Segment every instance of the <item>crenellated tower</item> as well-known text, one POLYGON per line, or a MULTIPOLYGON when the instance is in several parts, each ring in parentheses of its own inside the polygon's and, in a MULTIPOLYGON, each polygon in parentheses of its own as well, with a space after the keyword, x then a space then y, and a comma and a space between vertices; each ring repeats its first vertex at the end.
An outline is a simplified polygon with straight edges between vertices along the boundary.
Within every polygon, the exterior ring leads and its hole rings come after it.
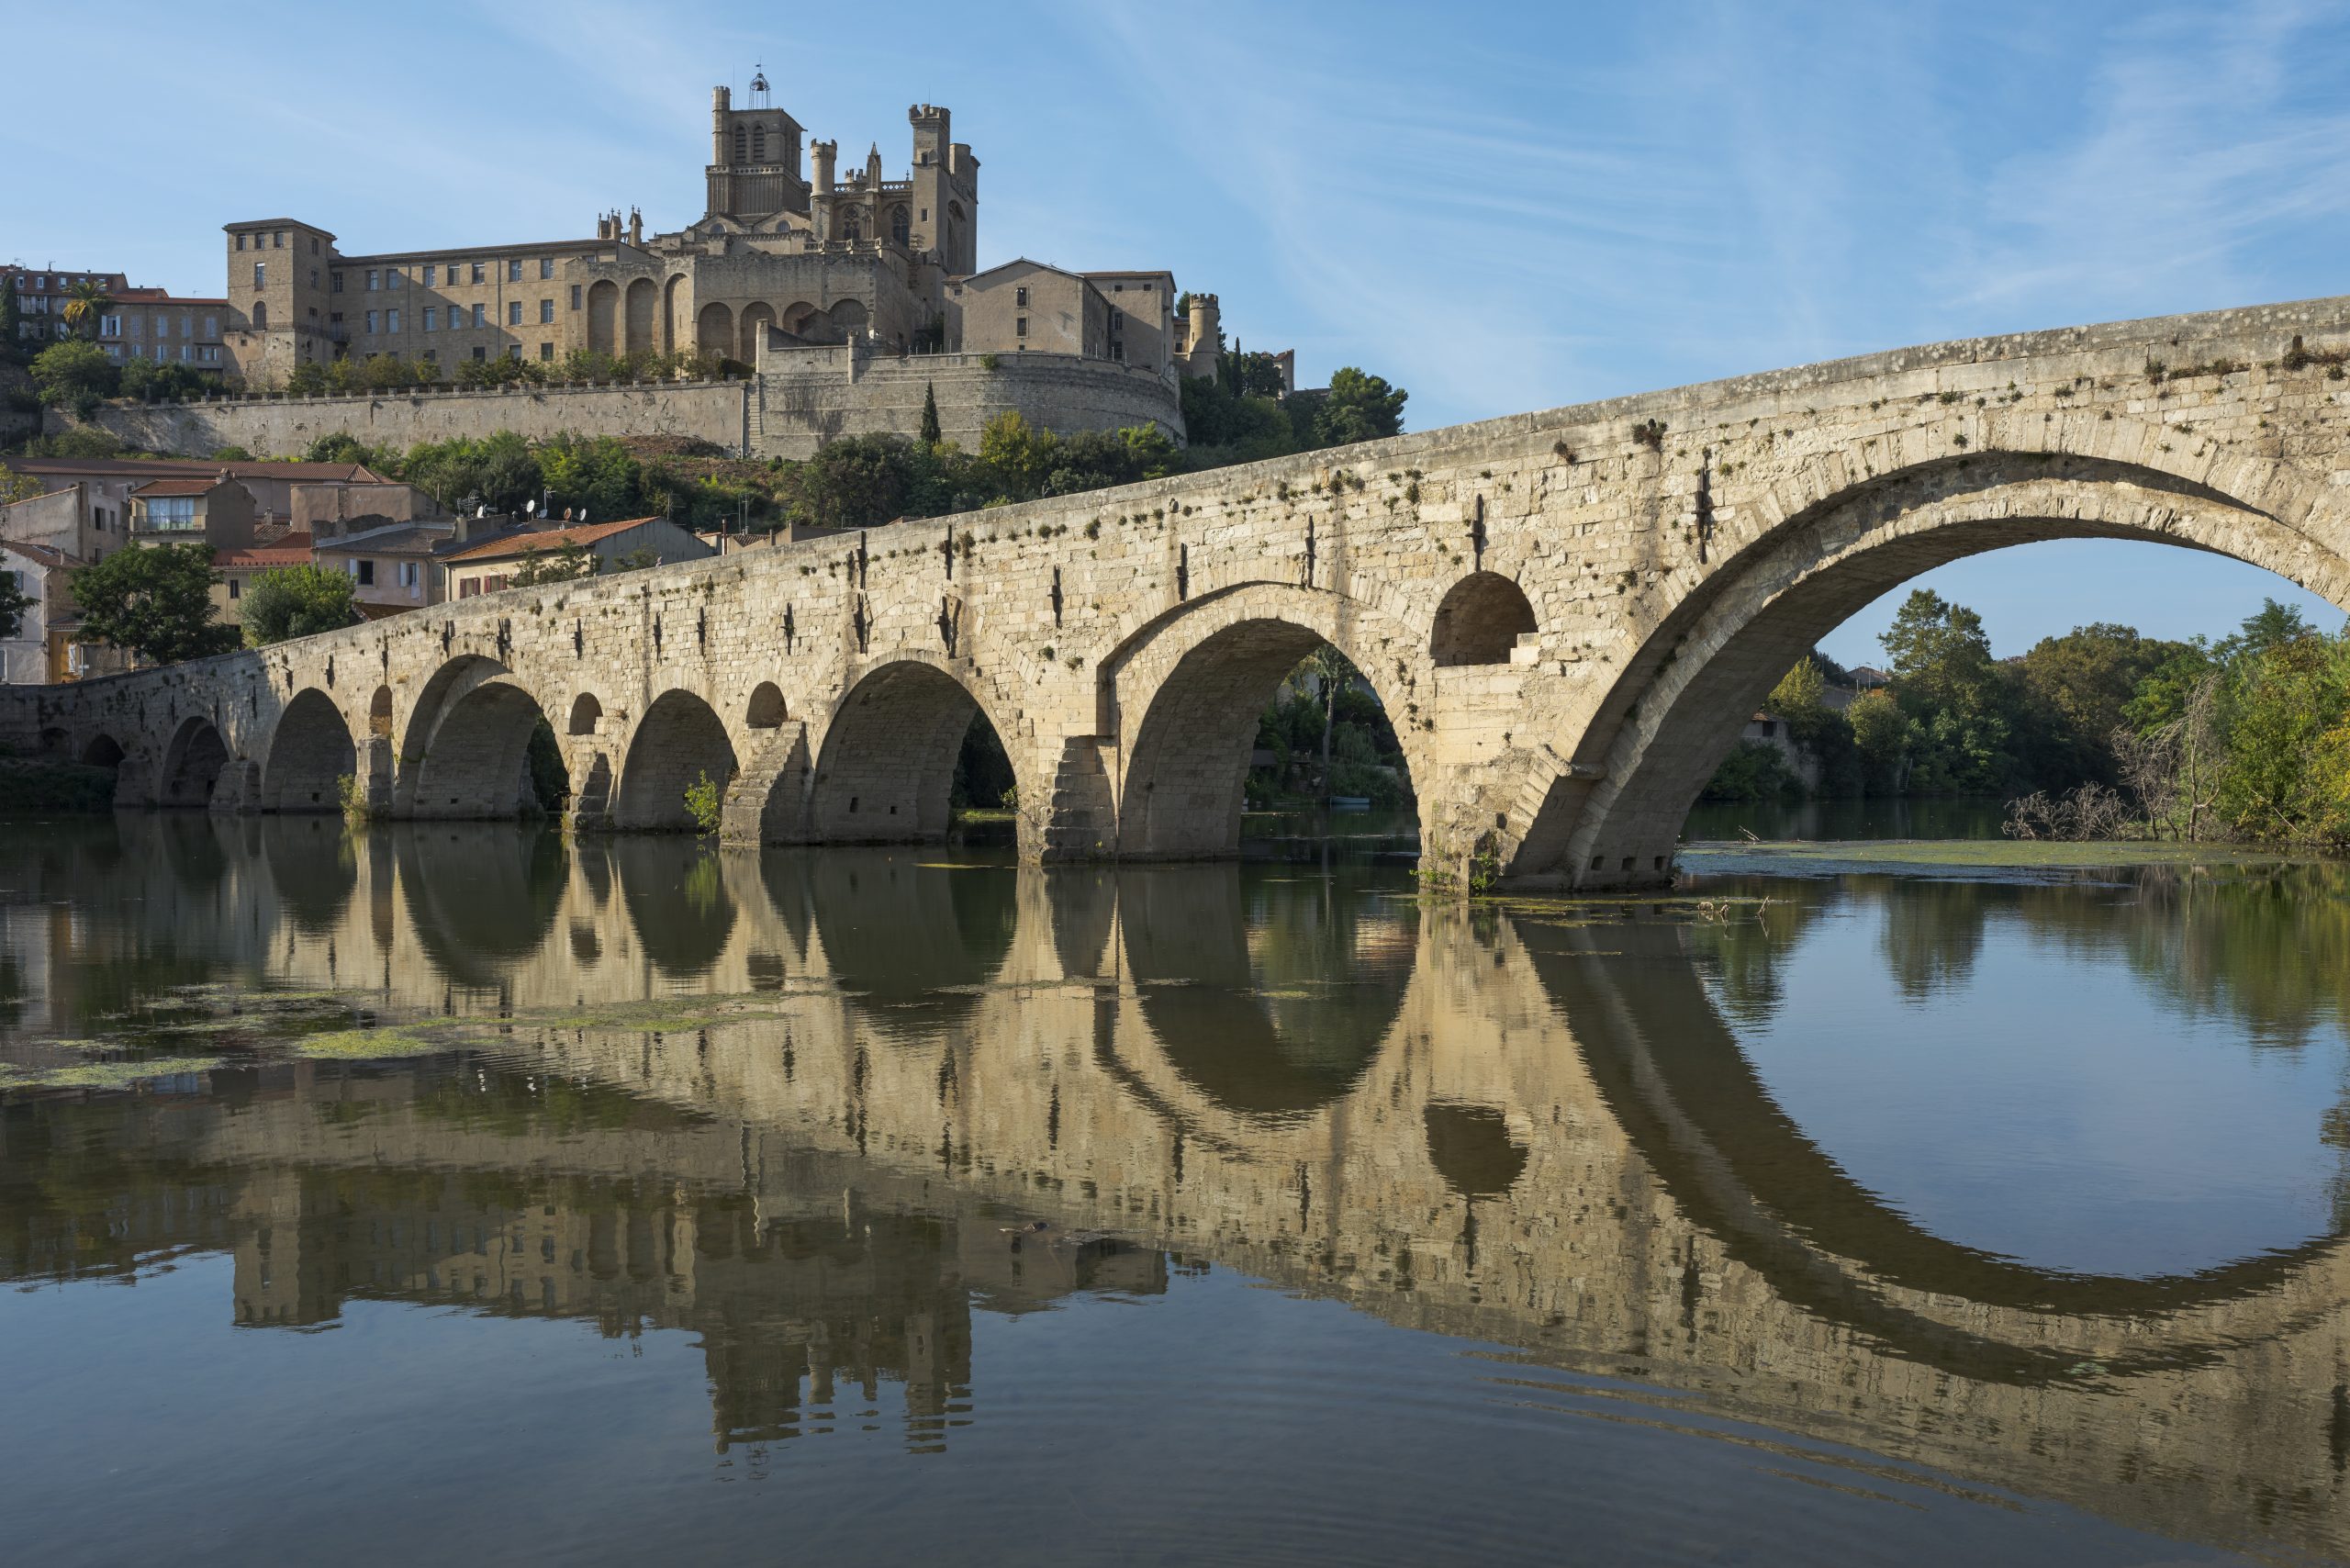
POLYGON ((706 171, 707 191, 706 217, 723 217, 749 226, 759 226, 785 212, 804 217, 810 212, 809 185, 800 174, 802 128, 789 113, 772 106, 766 78, 762 73, 753 77, 747 107, 733 107, 730 87, 713 87, 711 160, 706 171))

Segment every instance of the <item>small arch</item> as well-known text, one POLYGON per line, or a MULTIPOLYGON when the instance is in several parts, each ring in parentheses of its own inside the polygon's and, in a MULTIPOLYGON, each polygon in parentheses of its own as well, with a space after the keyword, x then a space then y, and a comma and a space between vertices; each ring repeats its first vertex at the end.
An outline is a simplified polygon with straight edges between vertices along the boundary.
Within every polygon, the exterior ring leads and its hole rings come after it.
POLYGON ((837 303, 826 313, 834 330, 840 334, 843 341, 866 328, 870 319, 869 311, 862 302, 855 299, 845 299, 837 303))
POLYGON ((799 301, 785 307, 776 319, 780 330, 798 336, 808 337, 819 313, 816 305, 804 301, 799 301))
POLYGON ((755 363, 758 349, 764 343, 766 329, 774 324, 776 319, 773 308, 763 302, 755 302, 743 308, 740 318, 740 357, 746 363, 755 363))
POLYGON ((722 302, 711 302, 702 307, 697 318, 695 342, 702 353, 715 357, 732 356, 735 345, 734 317, 732 308, 722 302))
POLYGON ((745 722, 749 727, 756 729, 771 729, 780 727, 787 716, 786 703, 778 688, 773 682, 762 682, 753 690, 747 705, 745 722))
POLYGON ((83 766, 115 769, 119 768, 126 756, 125 749, 111 735, 101 734, 92 739, 84 748, 80 759, 83 766))
POLYGON ((738 760, 723 722, 702 698, 675 688, 655 700, 638 722, 619 776, 612 825, 627 831, 688 832, 697 826, 686 804, 685 790, 706 776, 722 790, 737 770, 738 760))
POLYGON ((209 719, 199 716, 184 720, 166 745, 158 792, 159 806, 201 808, 209 804, 229 758, 224 737, 209 719))
POLYGON ((1505 1195, 1522 1175, 1530 1159, 1526 1144, 1510 1127, 1505 1114, 1494 1106, 1453 1101, 1430 1102, 1423 1110, 1423 1135, 1431 1162, 1447 1186, 1465 1199, 1494 1199, 1505 1195))
POLYGON ((389 685, 380 685, 371 698, 368 718, 369 734, 373 736, 387 739, 393 734, 394 714, 394 698, 389 685))
POLYGON ((569 713, 566 731, 568 734, 576 736, 595 734, 601 722, 602 711, 599 700, 591 693, 582 692, 576 698, 569 713))
POLYGON ((1435 615, 1430 640, 1431 661, 1439 667, 1508 664, 1520 638, 1539 631, 1531 603, 1516 581, 1494 572, 1477 571, 1463 577, 1445 595, 1435 615))
POLYGON ((341 711, 321 689, 306 687, 286 705, 272 732, 263 772, 259 809, 275 812, 334 812, 341 810, 341 779, 356 776, 356 748, 341 711))

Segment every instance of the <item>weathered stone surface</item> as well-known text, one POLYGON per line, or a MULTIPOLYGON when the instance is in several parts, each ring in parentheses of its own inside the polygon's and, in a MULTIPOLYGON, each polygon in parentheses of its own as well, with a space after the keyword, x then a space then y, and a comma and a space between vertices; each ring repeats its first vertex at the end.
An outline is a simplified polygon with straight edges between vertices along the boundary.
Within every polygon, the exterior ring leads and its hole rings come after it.
POLYGON ((332 792, 329 750, 282 724, 309 691, 394 756, 364 787, 398 815, 510 812, 520 787, 503 758, 531 707, 563 734, 584 826, 681 826, 683 782, 733 777, 733 831, 792 841, 918 839, 937 833, 961 715, 983 711, 1005 742, 1019 781, 1021 846, 1032 857, 1228 854, 1254 717, 1289 662, 1325 638, 1352 657, 1393 713, 1419 799, 1426 853, 1441 866, 1489 852, 1515 880, 1598 887, 1664 879, 1685 810, 1777 676, 1841 619, 1919 571, 1989 547, 2073 535, 2157 540, 2237 555, 2350 606, 2344 420, 2350 298, 1941 344, 1438 431, 1395 440, 579 584, 527 588, 270 649, 44 692, 0 694, 0 732, 77 754, 105 734, 126 748, 125 803, 206 799, 225 809, 297 810, 332 792), (806 760, 795 764, 748 715, 758 688, 772 686, 806 760))

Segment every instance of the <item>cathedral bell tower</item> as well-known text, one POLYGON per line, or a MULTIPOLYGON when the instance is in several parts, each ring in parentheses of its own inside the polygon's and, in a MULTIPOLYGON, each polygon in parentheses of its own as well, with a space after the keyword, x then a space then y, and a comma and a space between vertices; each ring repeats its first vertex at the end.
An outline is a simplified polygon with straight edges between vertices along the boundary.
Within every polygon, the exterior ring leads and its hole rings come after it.
POLYGON ((777 215, 789 213, 805 217, 809 211, 809 185, 800 174, 803 128, 786 112, 772 106, 768 84, 762 72, 752 77, 745 107, 734 108, 729 86, 713 87, 711 159, 706 170, 707 202, 705 218, 724 218, 744 225, 763 227, 777 215))

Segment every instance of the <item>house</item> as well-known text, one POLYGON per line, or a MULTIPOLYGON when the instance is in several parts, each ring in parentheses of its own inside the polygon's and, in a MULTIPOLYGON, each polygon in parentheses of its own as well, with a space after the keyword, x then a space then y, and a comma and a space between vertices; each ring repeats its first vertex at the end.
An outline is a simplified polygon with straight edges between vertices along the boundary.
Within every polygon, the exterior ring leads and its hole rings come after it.
POLYGON ((442 602, 446 596, 444 557, 470 547, 476 541, 466 538, 456 521, 402 522, 377 519, 353 530, 317 537, 311 551, 318 565, 347 573, 353 580, 353 598, 364 614, 393 613, 442 602))
POLYGON ((129 543, 145 545, 204 542, 220 552, 241 549, 254 543, 255 512, 252 493, 224 474, 208 478, 157 478, 130 490, 129 543))
POLYGON ((32 602, 23 612, 15 636, 0 641, 0 684, 50 684, 129 669, 129 658, 115 647, 79 642, 81 613, 70 589, 73 574, 86 563, 66 552, 43 544, 0 537, 0 577, 6 577, 32 602))
POLYGON ((241 601, 252 579, 262 574, 312 563, 312 539, 308 533, 287 533, 267 543, 240 546, 217 552, 213 566, 222 580, 212 588, 211 598, 221 622, 240 621, 241 601))
POLYGON ((543 560, 571 545, 582 546, 596 558, 599 572, 609 572, 640 552, 650 553, 655 565, 710 557, 714 552, 690 532, 664 518, 650 517, 575 527, 518 531, 456 550, 445 558, 448 599, 465 599, 507 588, 528 564, 543 560))
POLYGON ((81 487, 89 532, 106 536, 93 548, 74 552, 94 559, 126 542, 132 491, 156 479, 235 479, 252 496, 256 537, 266 537, 287 528, 311 527, 318 520, 368 515, 406 518, 433 512, 430 499, 357 464, 116 458, 25 458, 9 460, 8 467, 55 490, 81 487))

